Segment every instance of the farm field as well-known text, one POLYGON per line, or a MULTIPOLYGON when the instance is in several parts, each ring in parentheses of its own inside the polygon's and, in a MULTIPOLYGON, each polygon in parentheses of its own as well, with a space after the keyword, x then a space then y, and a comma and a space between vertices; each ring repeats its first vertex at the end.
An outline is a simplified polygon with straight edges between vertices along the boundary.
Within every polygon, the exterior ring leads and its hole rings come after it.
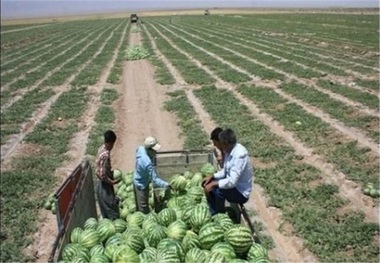
POLYGON ((369 182, 379 189, 379 19, 378 15, 362 14, 284 13, 242 14, 159 16, 143 17, 141 27, 132 26, 126 18, 99 19, 23 25, 1 25, 1 62, 1 262, 24 261, 46 262, 57 231, 55 216, 42 208, 46 199, 85 157, 93 160, 105 129, 114 129, 118 137, 112 156, 113 167, 126 171, 134 170, 135 150, 147 135, 157 136, 163 150, 197 149, 210 147, 209 134, 217 126, 230 127, 236 131, 239 140, 250 152, 255 171, 254 190, 247 205, 262 243, 267 247, 272 262, 379 262, 379 198, 363 192, 369 182), (152 54, 147 60, 125 61, 124 52, 129 45, 142 45, 152 54))

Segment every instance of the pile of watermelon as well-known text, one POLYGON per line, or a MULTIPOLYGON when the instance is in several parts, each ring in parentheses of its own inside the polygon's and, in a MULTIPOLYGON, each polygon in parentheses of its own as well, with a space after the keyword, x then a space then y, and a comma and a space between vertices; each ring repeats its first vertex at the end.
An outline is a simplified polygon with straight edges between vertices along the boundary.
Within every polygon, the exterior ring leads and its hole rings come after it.
POLYGON ((83 227, 74 228, 70 234, 70 243, 65 246, 62 253, 62 262, 89 262, 104 263, 108 262, 127 263, 177 262, 194 263, 208 262, 212 263, 233 262, 237 263, 250 262, 258 262, 262 263, 269 262, 267 249, 263 246, 254 242, 249 228, 243 225, 235 224, 227 214, 217 214, 211 217, 201 184, 205 175, 215 172, 213 165, 205 164, 198 173, 186 172, 182 175, 174 175, 170 182, 174 190, 170 191, 160 190, 151 191, 152 195, 150 200, 151 212, 146 215, 136 210, 132 181, 132 172, 124 173, 118 170, 114 171, 114 178, 122 178, 121 182, 117 186, 116 194, 121 198, 120 207, 120 218, 115 220, 88 218, 83 227), (153 192, 162 198, 162 210, 154 212, 153 192))

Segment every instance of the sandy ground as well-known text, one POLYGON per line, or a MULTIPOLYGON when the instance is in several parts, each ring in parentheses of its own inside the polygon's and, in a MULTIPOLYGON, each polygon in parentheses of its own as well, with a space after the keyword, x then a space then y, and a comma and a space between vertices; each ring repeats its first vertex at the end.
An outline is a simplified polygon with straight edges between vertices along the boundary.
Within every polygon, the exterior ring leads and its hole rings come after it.
MULTIPOLYGON (((154 78, 154 69, 148 60, 125 61, 122 84, 119 88, 119 98, 116 102, 116 132, 118 139, 115 145, 112 155, 113 168, 118 168, 124 171, 129 171, 134 169, 135 155, 136 148, 143 143, 146 136, 155 136, 161 145, 161 151, 174 150, 182 150, 183 141, 180 137, 180 131, 177 125, 177 121, 173 115, 163 109, 164 103, 166 99, 166 87, 156 84, 154 78)), ((130 39, 130 44, 136 44, 140 43, 140 34, 132 33, 130 39)))

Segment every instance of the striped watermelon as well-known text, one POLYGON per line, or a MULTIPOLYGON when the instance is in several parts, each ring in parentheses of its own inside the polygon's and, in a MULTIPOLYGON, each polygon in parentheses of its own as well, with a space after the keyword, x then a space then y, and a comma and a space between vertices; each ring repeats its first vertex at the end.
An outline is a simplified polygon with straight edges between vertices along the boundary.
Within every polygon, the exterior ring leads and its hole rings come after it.
POLYGON ((165 208, 159 212, 158 215, 158 222, 162 225, 166 227, 177 219, 175 210, 174 210, 171 208, 165 208))
POLYGON ((163 251, 173 251, 177 254, 176 255, 181 262, 185 259, 185 251, 182 245, 179 241, 173 239, 167 238, 163 239, 162 239, 157 246, 157 250, 158 252, 163 251))
POLYGON ((79 242, 82 246, 88 248, 86 249, 90 249, 96 245, 100 243, 101 238, 97 230, 91 229, 85 229, 81 234, 79 240, 79 242))
POLYGON ((163 239, 167 237, 166 232, 166 228, 156 223, 153 224, 151 228, 146 231, 145 232, 145 238, 149 245, 149 246, 153 247, 157 247, 158 243, 163 239))
POLYGON ((104 250, 105 250, 104 246, 102 244, 99 244, 95 245, 95 246, 91 248, 90 252, 90 256, 92 256, 96 254, 104 254, 104 250))
POLYGON ((197 248, 191 248, 186 254, 185 258, 185 262, 188 263, 196 263, 207 262, 207 259, 205 253, 201 249, 197 248))
POLYGON ((236 254, 233 247, 228 243, 224 242, 218 242, 220 243, 216 243, 211 249, 211 252, 217 252, 223 254, 227 260, 228 260, 232 259, 236 257, 236 254))
POLYGON ((270 263, 270 260, 266 257, 259 257, 254 260, 249 261, 251 262, 256 263, 270 263))
POLYGON ((211 263, 222 263, 226 262, 226 259, 224 255, 218 252, 211 252, 211 253, 208 258, 208 262, 211 263))
POLYGON ((131 248, 127 245, 118 246, 114 253, 113 257, 112 262, 117 263, 140 263, 140 259, 138 253, 137 253, 131 248))
POLYGON ((92 217, 88 218, 85 222, 84 227, 84 229, 95 229, 97 228, 98 220, 92 217))
POLYGON ((79 227, 77 227, 73 229, 70 235, 70 239, 71 243, 79 243, 80 238, 83 231, 83 229, 79 227))
POLYGON ((181 220, 176 220, 167 227, 167 236, 170 238, 180 241, 182 241, 185 235, 187 230, 187 226, 186 223, 181 220))
POLYGON ((139 254, 140 253, 144 250, 145 246, 144 240, 143 236, 138 234, 133 233, 128 235, 123 235, 122 241, 122 244, 127 245, 139 254))
POLYGON ((184 176, 180 175, 174 175, 171 180, 170 183, 170 184, 175 191, 182 191, 186 189, 187 181, 187 180, 184 176))
POLYGON ((256 243, 253 243, 248 252, 247 258, 249 259, 247 260, 254 260, 254 261, 258 258, 268 258, 268 252, 266 248, 260 244, 256 243))
POLYGON ((157 219, 150 217, 151 218, 146 218, 143 223, 142 225, 142 229, 144 230, 148 230, 157 225, 158 224, 157 219))
POLYGON ((201 173, 195 173, 191 179, 190 182, 192 186, 201 186, 203 179, 203 177, 201 173))
POLYGON ((62 257, 64 261, 70 262, 75 260, 76 258, 87 259, 88 262, 90 258, 89 250, 78 243, 70 243, 66 245, 62 253, 62 257))
POLYGON ((130 213, 127 217, 127 222, 129 227, 132 226, 136 226, 141 227, 143 222, 145 218, 145 216, 142 212, 138 211, 131 214, 130 213))
POLYGON ((204 195, 204 191, 202 187, 197 185, 190 187, 187 192, 189 199, 196 203, 200 203, 204 195))
POLYGON ((152 247, 147 247, 149 248, 145 248, 141 254, 139 255, 141 263, 149 263, 156 262, 157 255, 157 251, 156 249, 152 247))
POLYGON ((243 254, 247 252, 250 248, 252 244, 253 240, 252 239, 252 235, 249 229, 245 226, 240 225, 236 225, 228 230, 225 234, 225 238, 228 243, 232 246, 237 254, 243 254))
POLYGON ((113 222, 113 223, 115 227, 115 229, 117 233, 121 233, 124 232, 127 227, 127 225, 126 221, 123 221, 125 220, 118 218, 120 219, 115 219, 113 222))
POLYGON ((107 263, 109 262, 107 257, 105 255, 101 254, 96 254, 92 256, 91 255, 90 262, 93 263, 107 263))
POLYGON ((183 175, 186 179, 191 179, 193 175, 193 173, 189 171, 185 171, 183 175))
POLYGON ((108 259, 111 262, 113 259, 113 257, 116 251, 119 246, 115 244, 110 244, 106 246, 105 245, 104 254, 108 259))
POLYGON ((123 236, 132 234, 132 233, 140 235, 144 232, 143 231, 139 226, 133 226, 129 227, 124 231, 122 235, 123 235, 123 236))
POLYGON ((158 250, 156 259, 155 263, 179 263, 183 262, 178 258, 178 256, 175 251, 171 250, 158 250))
POLYGON ((109 237, 113 236, 116 232, 116 230, 112 220, 104 218, 98 221, 97 230, 100 235, 101 241, 102 242, 106 241, 109 237))
POLYGON ((189 206, 185 208, 184 209, 182 212, 182 218, 181 218, 186 224, 190 226, 190 217, 193 212, 194 208, 193 206, 189 206))
POLYGON ((194 232, 198 232, 202 226, 206 224, 211 221, 211 215, 207 206, 197 205, 194 209, 192 214, 190 216, 190 224, 194 232))
POLYGON ((239 258, 233 258, 235 259, 231 259, 231 260, 227 262, 230 263, 252 263, 254 262, 250 262, 239 258))
POLYGON ((201 248, 201 244, 199 240, 199 238, 197 234, 190 230, 189 229, 186 233, 186 234, 182 241, 182 244, 186 252, 190 250, 190 249, 195 247, 200 248, 201 248))
POLYGON ((209 222, 203 226, 202 227, 199 232, 199 239, 203 249, 207 249, 207 250, 211 249, 213 245, 217 243, 222 241, 224 238, 224 232, 221 226, 213 222, 209 222))
POLYGON ((107 239, 105 243, 105 246, 108 246, 110 244, 120 245, 121 243, 122 238, 122 234, 120 233, 116 233, 116 234, 107 239))

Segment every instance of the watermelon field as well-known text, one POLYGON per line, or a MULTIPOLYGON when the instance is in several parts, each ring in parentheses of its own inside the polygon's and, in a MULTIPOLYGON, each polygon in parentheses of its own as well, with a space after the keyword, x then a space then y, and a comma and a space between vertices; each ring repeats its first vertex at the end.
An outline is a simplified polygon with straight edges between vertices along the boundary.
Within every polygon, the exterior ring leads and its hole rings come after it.
MULTIPOLYGON (((117 186, 117 193, 125 199, 120 208, 121 218, 116 221, 90 219, 71 236, 72 243, 63 261, 92 262, 172 262, 246 262, 379 262, 379 199, 380 195, 379 146, 379 17, 377 13, 268 12, 248 14, 231 14, 142 16, 140 27, 130 23, 128 17, 46 22, 41 23, 1 25, 1 262, 46 262, 58 230, 55 215, 44 207, 49 197, 84 158, 93 161, 105 130, 114 129, 118 137, 112 156, 112 166, 122 171, 123 182, 117 186), (160 215, 135 213, 127 194, 137 146, 149 135, 156 136, 164 150, 211 149, 209 134, 217 126, 233 128, 239 140, 248 150, 255 170, 253 191, 246 205, 261 245, 254 244, 244 226, 233 225, 226 216, 208 217, 204 201, 199 194, 199 182, 187 174, 187 183, 196 188, 185 195, 167 201, 167 210, 160 215), (138 52, 130 54, 133 58, 127 61, 128 49, 138 46, 143 49, 146 58, 137 60, 138 52), (126 247, 123 251, 114 247, 122 243, 126 247), (148 235, 146 230, 153 226, 156 231, 148 235), (197 204, 190 202, 191 196, 196 196, 197 204)), ((185 182, 177 182, 179 190, 185 187, 185 182)))

